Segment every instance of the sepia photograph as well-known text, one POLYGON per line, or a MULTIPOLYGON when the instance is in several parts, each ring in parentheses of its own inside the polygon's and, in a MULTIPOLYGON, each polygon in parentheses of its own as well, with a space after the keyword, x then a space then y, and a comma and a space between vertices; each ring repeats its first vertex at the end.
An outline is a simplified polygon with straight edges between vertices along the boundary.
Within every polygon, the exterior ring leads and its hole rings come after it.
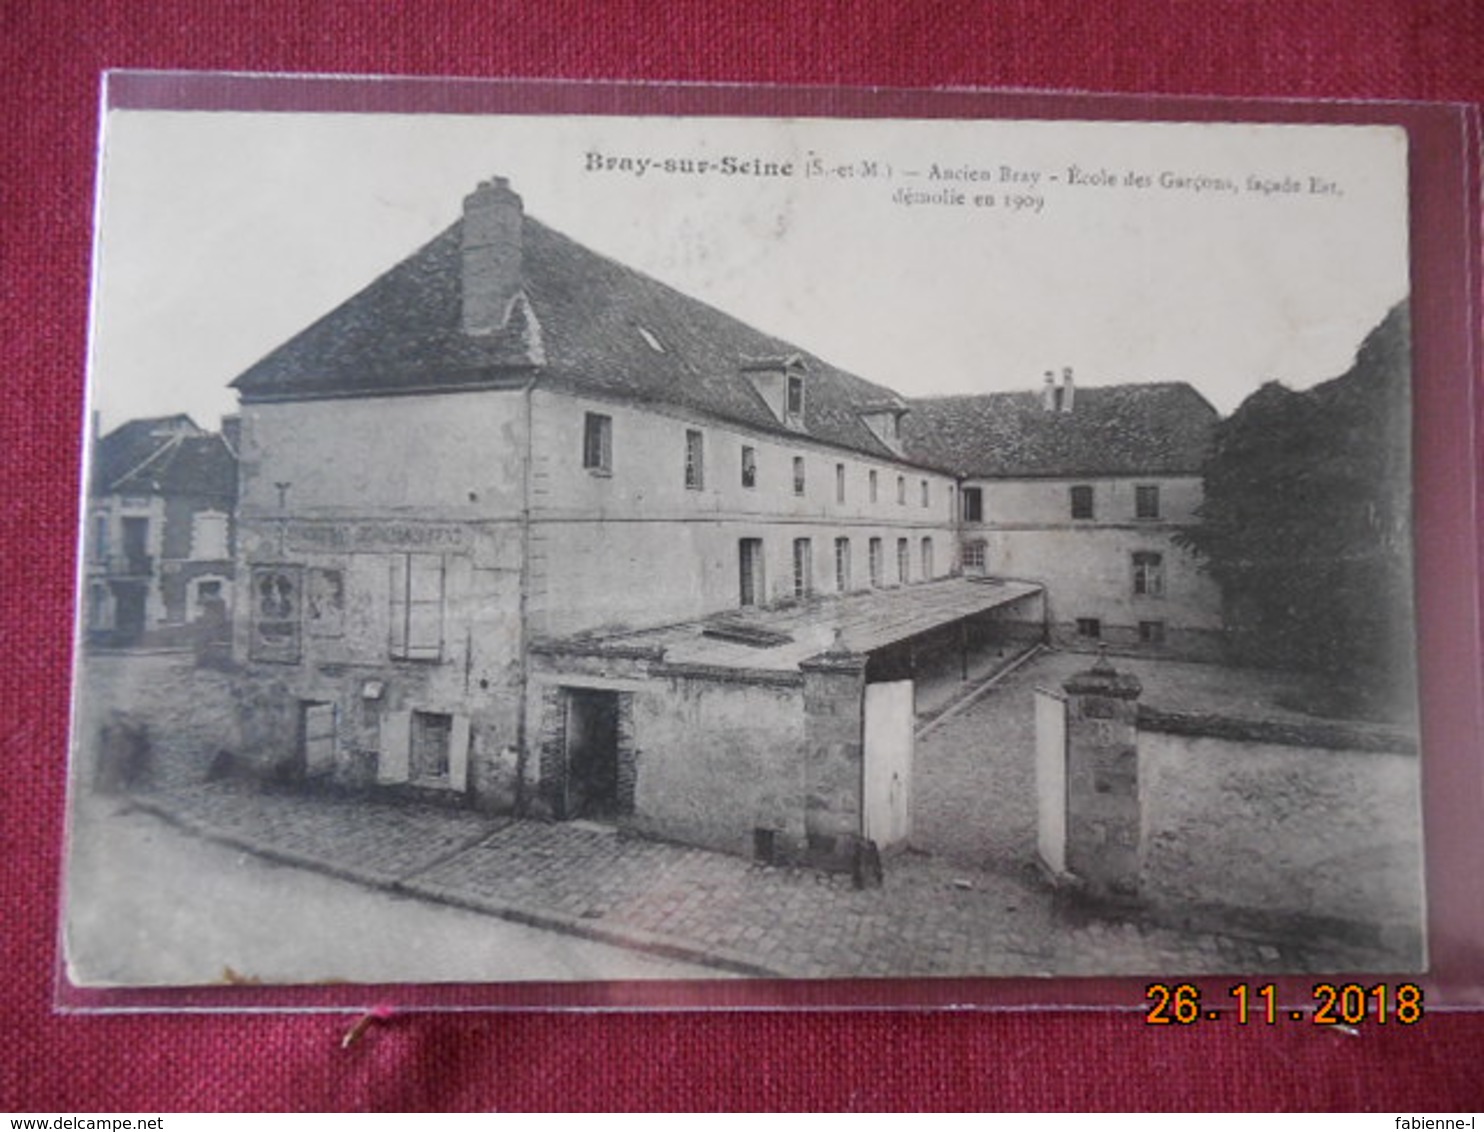
POLYGON ((1204 122, 247 112, 108 109, 101 137, 62 939, 69 982, 85 988, 246 985, 1422 973, 1427 965, 1413 567, 1408 145, 1401 127, 1204 122))

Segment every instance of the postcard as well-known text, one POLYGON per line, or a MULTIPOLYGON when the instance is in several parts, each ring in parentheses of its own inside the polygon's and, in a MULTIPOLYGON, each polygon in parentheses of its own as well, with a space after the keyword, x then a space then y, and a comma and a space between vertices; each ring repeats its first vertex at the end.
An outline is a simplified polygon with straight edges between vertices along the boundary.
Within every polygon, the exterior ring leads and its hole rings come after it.
POLYGON ((1408 134, 1394 125, 992 118, 111 109, 101 155, 64 939, 67 977, 80 987, 965 978, 1420 972, 1427 967, 1413 588, 1408 134))

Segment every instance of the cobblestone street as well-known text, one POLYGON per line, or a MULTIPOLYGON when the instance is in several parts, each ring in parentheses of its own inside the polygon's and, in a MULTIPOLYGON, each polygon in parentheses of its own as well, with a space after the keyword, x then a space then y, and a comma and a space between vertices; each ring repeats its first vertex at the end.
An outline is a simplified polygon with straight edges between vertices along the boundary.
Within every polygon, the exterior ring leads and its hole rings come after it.
MULTIPOLYGON (((788 977, 956 976, 1301 972, 1335 961, 1260 942, 1097 918, 1064 907, 1030 867, 1034 807, 1028 757, 1021 766, 1013 741, 989 749, 981 741, 990 720, 1014 736, 1021 692, 1049 677, 1033 663, 938 728, 923 746, 918 818, 922 843, 932 848, 888 857, 881 889, 856 889, 849 876, 756 864, 741 858, 624 835, 602 826, 487 817, 460 808, 312 792, 235 780, 207 781, 210 752, 179 739, 163 744, 151 783, 115 805, 147 811, 199 836, 405 897, 416 897, 734 973, 788 977), (1000 785, 992 795, 969 787, 987 774, 1000 785)), ((189 682, 193 671, 149 658, 156 671, 189 682)), ((1087 658, 1056 657, 1057 669, 1087 658)), ((207 709, 220 710, 221 699, 207 697, 207 709)))

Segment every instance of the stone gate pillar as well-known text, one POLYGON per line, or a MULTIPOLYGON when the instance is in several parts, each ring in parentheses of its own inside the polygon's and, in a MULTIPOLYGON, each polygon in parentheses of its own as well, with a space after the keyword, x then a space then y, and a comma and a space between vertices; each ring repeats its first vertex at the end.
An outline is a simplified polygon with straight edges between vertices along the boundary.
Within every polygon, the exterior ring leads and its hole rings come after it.
POLYGON ((1141 823, 1137 744, 1137 709, 1142 686, 1136 677, 1116 672, 1104 656, 1092 668, 1071 677, 1062 685, 1067 695, 1066 867, 1094 897, 1123 901, 1135 900, 1139 896, 1141 823))
POLYGON ((824 868, 846 870, 854 868, 861 849, 863 741, 863 715, 866 657, 836 649, 801 662, 803 676, 805 813, 804 820, 810 862, 824 868))

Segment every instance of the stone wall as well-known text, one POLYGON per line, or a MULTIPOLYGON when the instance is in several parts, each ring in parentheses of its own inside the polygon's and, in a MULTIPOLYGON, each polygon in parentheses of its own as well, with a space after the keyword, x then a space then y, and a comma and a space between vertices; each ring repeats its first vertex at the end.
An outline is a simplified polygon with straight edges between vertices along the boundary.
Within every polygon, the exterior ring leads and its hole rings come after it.
POLYGON ((1253 925, 1302 933, 1331 932, 1385 945, 1417 963, 1421 957, 1421 927, 1424 919, 1419 760, 1410 753, 1346 750, 1140 728, 1139 736, 1141 791, 1144 798, 1142 872, 1146 899, 1167 907, 1185 909, 1197 920, 1232 912, 1253 925))
MULTIPOLYGON (((1140 684, 1104 660, 1066 682, 1064 786, 1055 773, 1040 775, 1042 813, 1062 803, 1045 792, 1064 791, 1066 879, 1097 900, 1126 903, 1199 929, 1251 931, 1301 942, 1320 935, 1386 951, 1405 970, 1423 963, 1424 894, 1419 761, 1414 737, 1393 730, 1341 723, 1251 721, 1163 712, 1139 706, 1140 684)), ((1042 844, 1042 859, 1056 859, 1058 846, 1042 844)), ((1042 741, 1056 729, 1041 721, 1042 741)))
POLYGON ((634 740, 636 747, 633 825, 650 834, 741 855, 755 855, 758 830, 768 831, 778 857, 797 858, 805 843, 803 740, 805 727, 799 687, 707 679, 673 677, 657 681, 632 699, 634 740))
POLYGON ((767 679, 740 673, 689 673, 668 669, 646 656, 585 656, 537 650, 533 655, 527 711, 530 719, 530 748, 523 778, 529 814, 540 817, 559 817, 566 764, 566 694, 574 688, 617 693, 618 796, 619 824, 641 833, 750 857, 765 843, 776 860, 802 859, 805 849, 804 715, 799 674, 779 673, 767 679))

